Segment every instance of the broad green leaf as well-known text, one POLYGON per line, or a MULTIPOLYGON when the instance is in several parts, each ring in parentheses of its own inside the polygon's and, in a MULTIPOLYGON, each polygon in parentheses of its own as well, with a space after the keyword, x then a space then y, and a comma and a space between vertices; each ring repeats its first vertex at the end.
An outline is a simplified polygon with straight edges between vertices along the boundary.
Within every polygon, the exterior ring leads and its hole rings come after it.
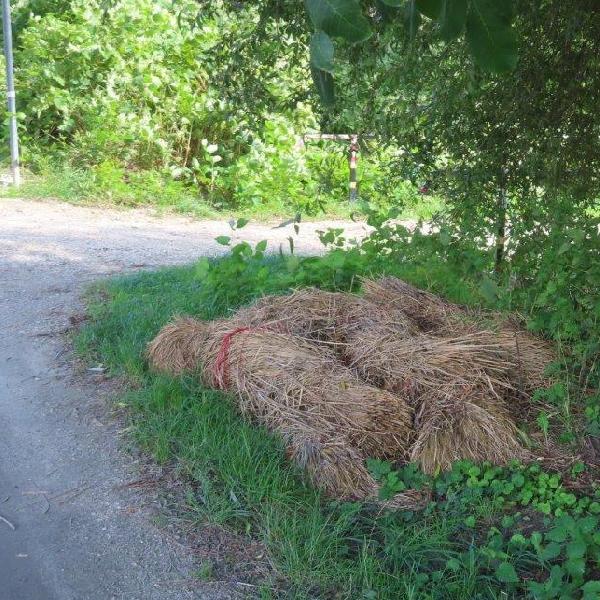
POLYGON ((583 518, 578 521, 578 526, 581 532, 589 534, 598 528, 598 518, 594 516, 590 515, 583 518))
POLYGON ((229 245, 231 241, 231 238, 227 236, 219 236, 215 238, 216 242, 222 245, 229 245))
POLYGON ((583 596, 583 600, 595 600, 600 597, 600 580, 592 580, 594 581, 589 581, 584 584, 582 588, 583 596))
POLYGON ((495 573, 498 580, 504 583, 515 583, 519 581, 518 576, 514 568, 510 563, 506 562, 502 562, 497 568, 495 573))
POLYGON ((258 252, 263 252, 266 250, 268 242, 266 241, 268 240, 263 240, 259 242, 258 242, 255 249, 258 252))
POLYGON ((472 515, 471 515, 467 517, 464 522, 466 526, 471 528, 475 527, 476 523, 476 518, 472 515))
POLYGON ((571 541, 567 546, 566 551, 568 559, 576 559, 584 557, 586 553, 586 545, 584 541, 580 539, 571 541))
POLYGON ((238 218, 236 222, 236 228, 239 229, 240 229, 246 226, 249 222, 249 220, 245 218, 238 218))
POLYGON ((459 560, 455 558, 452 558, 446 561, 446 568, 454 572, 456 572, 460 570, 461 566, 461 564, 459 560))
POLYGON ((310 50, 311 64, 317 69, 331 73, 333 72, 334 46, 330 37, 324 31, 320 31, 313 34, 310 45, 310 50))
POLYGON ((320 98, 323 105, 327 107, 332 106, 335 102, 334 82, 331 73, 326 72, 311 66, 311 73, 320 98))
POLYGON ((585 573, 586 566, 584 558, 571 558, 564 562, 564 567, 571 576, 575 578, 582 577, 585 573))
POLYGON ((372 32, 368 21, 363 14, 358 0, 305 0, 307 10, 315 27, 334 37, 341 37, 352 43, 360 42, 369 38, 372 32))
POLYGON ((461 35, 465 27, 467 12, 468 0, 443 0, 441 10, 439 14, 440 33, 443 38, 448 41, 461 35))
POLYGON ((514 69, 518 59, 516 36, 512 28, 512 0, 471 0, 466 23, 466 38, 475 61, 485 70, 493 72, 502 72, 514 69))
POLYGON ((560 525, 555 527, 546 534, 544 538, 557 542, 562 543, 567 539, 568 533, 567 529, 564 525, 560 525))
POLYGON ((424 15, 432 19, 437 19, 439 16, 442 8, 443 0, 416 0, 416 8, 424 15))
POLYGON ((556 542, 551 542, 546 545, 540 553, 540 557, 544 560, 552 560, 556 558, 561 554, 562 546, 556 542))

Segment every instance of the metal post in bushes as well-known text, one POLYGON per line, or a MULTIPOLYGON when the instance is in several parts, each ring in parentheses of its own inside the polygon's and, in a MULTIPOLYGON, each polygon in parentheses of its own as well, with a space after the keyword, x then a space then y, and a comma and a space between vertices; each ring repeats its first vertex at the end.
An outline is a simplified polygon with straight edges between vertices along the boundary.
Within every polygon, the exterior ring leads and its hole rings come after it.
POLYGON ((349 141, 349 199, 350 203, 355 203, 358 198, 357 165, 359 146, 359 134, 305 134, 303 138, 305 142, 311 140, 322 140, 349 141))
POLYGON ((6 63, 7 103, 9 126, 9 143, 10 147, 12 179, 15 186, 19 186, 21 182, 19 158, 19 149, 16 110, 16 97, 14 83, 13 50, 12 29, 10 0, 2 0, 3 35, 4 37, 4 51, 6 63))

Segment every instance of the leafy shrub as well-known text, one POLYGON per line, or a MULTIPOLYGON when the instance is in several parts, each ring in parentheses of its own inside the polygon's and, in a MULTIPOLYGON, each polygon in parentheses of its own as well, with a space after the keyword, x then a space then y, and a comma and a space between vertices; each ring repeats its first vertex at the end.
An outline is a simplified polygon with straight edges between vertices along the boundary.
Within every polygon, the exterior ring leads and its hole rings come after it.
MULTIPOLYGON (((199 11, 195 0, 173 3, 166 0, 121 0, 114 2, 73 0, 59 4, 41 1, 17 6, 16 73, 25 164, 41 175, 50 155, 54 169, 72 173, 92 169, 90 186, 72 188, 64 195, 74 197, 78 192, 130 204, 149 201, 163 186, 168 204, 169 179, 180 184, 218 209, 271 213, 300 212, 313 214, 346 202, 348 195, 347 145, 343 144, 311 144, 305 148, 300 142, 302 133, 319 130, 319 116, 304 99, 309 92, 306 58, 301 59, 292 46, 278 36, 260 33, 259 6, 235 7, 225 2, 211 3, 210 9, 199 11), (261 86, 253 97, 248 91, 259 73, 261 86), (149 177, 138 174, 143 171, 154 172, 149 177), (231 42, 237 39, 241 50, 231 42)), ((403 179, 397 174, 381 185, 380 150, 360 161, 361 181, 365 198, 377 205, 393 201, 392 187, 403 179)), ((281 22, 273 15, 264 26, 273 34, 281 22)))

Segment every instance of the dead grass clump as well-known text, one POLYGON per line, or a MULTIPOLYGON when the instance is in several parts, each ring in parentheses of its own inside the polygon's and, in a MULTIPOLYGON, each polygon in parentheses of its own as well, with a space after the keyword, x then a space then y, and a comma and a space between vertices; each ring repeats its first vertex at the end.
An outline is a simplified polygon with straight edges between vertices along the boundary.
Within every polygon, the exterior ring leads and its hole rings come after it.
POLYGON ((187 372, 193 372, 199 367, 200 353, 208 337, 208 327, 206 323, 190 317, 181 317, 164 326, 148 346, 147 353, 150 364, 157 371, 174 375, 178 375, 187 372))
POLYGON ((450 339, 433 337, 425 334, 404 338, 400 338, 377 329, 364 330, 356 339, 350 339, 344 351, 351 367, 355 368, 366 381, 412 399, 414 403, 418 403, 419 397, 430 389, 439 387, 440 383, 450 381, 470 382, 484 373, 494 389, 504 389, 513 387, 505 375, 506 367, 502 350, 497 344, 490 342, 486 333, 476 333, 450 339))
MULTIPOLYGON (((477 354, 480 358, 487 353, 494 364, 493 373, 503 373, 519 390, 530 393, 537 388, 547 386, 550 382, 545 373, 547 365, 557 360, 556 353, 550 343, 526 331, 514 320, 495 313, 480 311, 472 311, 444 300, 394 277, 386 277, 378 280, 366 280, 363 284, 366 299, 380 306, 387 306, 389 311, 398 311, 407 315, 421 330, 435 337, 449 340, 458 339, 476 339, 478 347, 477 354)), ((467 364, 472 357, 470 353, 463 358, 467 364)), ((489 373, 490 361, 486 361, 487 365, 484 370, 489 373)), ((383 337, 381 330, 374 335, 383 337)))
MULTIPOLYGON (((364 466, 364 458, 348 441, 338 434, 331 435, 318 437, 296 436, 289 440, 287 456, 307 472, 312 482, 329 495, 348 500, 355 499, 378 499, 379 486, 364 466)), ((409 490, 396 495, 383 505, 391 508, 413 510, 423 506, 429 495, 427 490, 409 490)))
POLYGON ((455 322, 460 323, 467 315, 463 308, 455 304, 450 303, 435 295, 415 287, 395 277, 386 277, 376 280, 363 280, 364 298, 389 312, 394 311, 402 313, 414 322, 422 332, 433 332, 448 328, 449 324, 455 322))
POLYGON ((377 497, 377 486, 373 478, 363 465, 364 457, 342 436, 332 433, 317 435, 296 434, 288 436, 287 443, 287 456, 302 468, 306 470, 313 483, 329 495, 344 499, 377 497))
POLYGON ((256 303, 237 312, 234 319, 250 327, 259 326, 269 330, 291 334, 332 345, 346 343, 348 337, 352 332, 365 330, 377 325, 396 335, 407 335, 416 331, 416 327, 407 316, 397 311, 392 312, 364 298, 355 295, 311 289, 297 290, 286 296, 266 296, 260 299, 256 303))
POLYGON ((496 338, 505 351, 515 365, 513 372, 513 379, 518 382, 523 390, 531 394, 535 389, 546 387, 553 381, 545 372, 548 365, 557 361, 558 357, 553 344, 522 329, 518 324, 511 320, 505 320, 500 323, 496 338))
POLYGON ((338 335, 336 328, 342 315, 355 310, 360 306, 362 301, 359 297, 341 293, 323 291, 309 288, 295 291, 288 295, 265 296, 257 300, 254 304, 240 310, 235 314, 235 319, 246 326, 255 327, 259 326, 269 330, 296 335, 316 340, 335 341, 338 335))
POLYGON ((203 377, 209 385, 235 393, 242 413, 282 435, 287 442, 290 454, 301 464, 305 465, 313 481, 329 493, 341 498, 377 499, 377 484, 363 466, 367 457, 405 460, 412 440, 412 410, 400 397, 360 382, 352 372, 336 361, 334 353, 294 336, 245 326, 233 321, 220 320, 203 327, 202 334, 194 338, 199 344, 191 348, 189 338, 180 331, 188 321, 178 321, 163 329, 151 346, 149 354, 153 365, 169 372, 180 372, 201 365, 203 377), (174 349, 177 343, 184 343, 185 347, 174 349))
POLYGON ((453 462, 459 460, 470 460, 475 462, 490 461, 496 464, 503 464, 513 459, 524 459, 525 453, 518 441, 517 430, 504 401, 482 380, 480 383, 469 383, 462 381, 448 382, 423 397, 415 418, 417 437, 411 451, 411 460, 419 463, 424 472, 432 474, 451 468, 453 462))
MULTIPOLYGON (((150 362, 156 369, 174 374, 200 369, 207 385, 235 393, 241 413, 282 435, 287 444, 289 456, 306 469, 314 483, 337 498, 376 499, 377 485, 363 464, 367 457, 396 461, 415 460, 427 474, 450 468, 453 461, 463 459, 501 463, 527 456, 519 443, 515 419, 523 416, 523 404, 534 389, 548 383, 543 369, 556 358, 549 344, 524 331, 516 323, 492 313, 476 314, 391 277, 364 282, 365 297, 310 289, 297 291, 287 296, 268 296, 237 312, 233 319, 204 323, 185 317, 165 326, 148 348, 150 362)), ((409 493, 396 498, 391 505, 416 507, 423 499, 409 493)))

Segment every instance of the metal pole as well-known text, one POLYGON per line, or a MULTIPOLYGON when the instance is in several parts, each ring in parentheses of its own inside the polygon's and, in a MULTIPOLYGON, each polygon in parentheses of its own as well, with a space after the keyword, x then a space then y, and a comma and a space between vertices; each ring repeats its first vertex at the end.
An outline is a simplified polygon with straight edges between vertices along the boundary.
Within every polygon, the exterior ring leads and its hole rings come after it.
POLYGON ((6 62, 7 104, 9 116, 9 137, 11 160, 11 167, 13 182, 14 186, 19 186, 21 182, 19 159, 19 154, 18 135, 16 113, 16 98, 14 86, 13 48, 10 4, 9 0, 2 0, 3 29, 4 41, 4 51, 6 62))
POLYGON ((349 199, 350 203, 355 203, 358 197, 357 178, 357 164, 358 142, 358 135, 351 135, 349 163, 350 174, 349 183, 349 199))

